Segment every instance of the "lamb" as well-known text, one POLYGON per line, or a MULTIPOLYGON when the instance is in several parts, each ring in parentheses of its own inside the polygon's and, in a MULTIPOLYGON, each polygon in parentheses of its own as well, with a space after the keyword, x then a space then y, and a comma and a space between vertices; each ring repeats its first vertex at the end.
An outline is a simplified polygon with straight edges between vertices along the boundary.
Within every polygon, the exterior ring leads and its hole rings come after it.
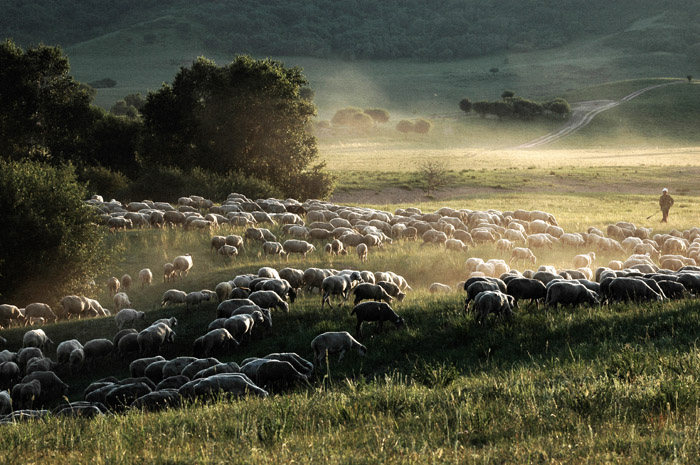
POLYGON ((599 305, 598 295, 579 282, 564 281, 552 282, 548 287, 545 303, 547 307, 552 307, 556 308, 560 304, 563 306, 577 306, 582 304, 599 305))
POLYGON ((382 286, 369 283, 360 283, 353 290, 355 296, 354 305, 356 305, 363 300, 367 300, 370 299, 375 301, 379 301, 381 300, 387 303, 391 303, 392 298, 382 286))
POLYGON ((498 291, 484 291, 476 295, 474 309, 476 322, 484 323, 489 314, 494 314, 502 317, 511 318, 514 301, 513 297, 498 291))
POLYGON ((161 323, 154 326, 150 326, 139 333, 137 339, 140 354, 145 354, 149 352, 156 354, 164 343, 170 343, 174 342, 175 332, 166 324, 161 323))
POLYGON ((314 352, 314 366, 321 366, 322 362, 326 359, 327 354, 332 354, 339 353, 339 362, 342 360, 346 352, 350 350, 354 350, 362 356, 366 355, 367 348, 356 340, 346 331, 340 332, 326 332, 315 337, 311 343, 311 347, 314 352))
POLYGON ((23 347, 33 347, 43 350, 54 344, 53 342, 46 334, 42 329, 37 329, 35 330, 31 330, 26 332, 23 337, 23 347))
POLYGON ((433 282, 429 287, 429 291, 431 294, 440 293, 448 293, 452 292, 452 288, 448 285, 442 284, 443 283, 433 282))
POLYGON ((120 293, 115 294, 113 298, 114 310, 115 312, 119 312, 122 309, 130 307, 131 303, 126 293, 122 292, 118 292, 120 293))
POLYGON ((356 251, 361 262, 366 262, 368 257, 368 249, 367 245, 363 243, 364 244, 360 244, 356 247, 356 251))
POLYGON ((114 346, 111 340, 100 338, 102 339, 94 339, 87 342, 83 348, 85 359, 85 363, 89 370, 93 368, 98 358, 103 358, 111 355, 114 349, 114 346))
POLYGON ((253 292, 249 295, 248 299, 260 307, 269 309, 273 308, 277 308, 289 314, 289 304, 282 299, 276 292, 268 290, 261 290, 253 292))
POLYGON ((120 286, 120 282, 118 278, 113 276, 113 277, 109 278, 107 282, 108 289, 110 294, 110 297, 114 296, 119 290, 120 286))
POLYGON ((36 318, 41 317, 48 321, 56 322, 58 316, 54 313, 49 305, 44 303, 32 303, 26 306, 24 314, 25 320, 25 325, 28 324, 31 318, 36 318))
POLYGON ((522 260, 524 264, 525 260, 530 260, 534 265, 537 260, 533 252, 529 248, 517 247, 512 249, 511 254, 511 258, 509 264, 516 260, 516 263, 522 260))
POLYGON ((175 268, 173 263, 166 263, 164 265, 163 282, 169 282, 174 280, 175 276, 175 268))
POLYGON ((343 302, 347 301, 350 291, 354 288, 356 284, 362 281, 360 273, 356 271, 349 274, 333 276, 330 276, 322 280, 321 289, 322 293, 321 310, 323 310, 324 304, 327 302, 330 307, 333 308, 329 298, 333 295, 338 295, 343 298, 343 302))
POLYGON ((405 327, 405 322, 403 318, 397 315, 391 307, 387 303, 381 302, 365 302, 360 304, 356 304, 351 313, 357 315, 357 321, 356 330, 358 337, 362 338, 361 326, 364 321, 377 321, 378 323, 377 329, 381 334, 384 321, 390 321, 399 329, 405 327))
POLYGON ((162 307, 168 304, 181 304, 186 302, 187 293, 176 289, 170 289, 164 293, 161 302, 162 307))
POLYGON ((184 254, 186 255, 177 256, 173 261, 174 271, 177 276, 181 278, 186 277, 193 266, 192 258, 190 254, 184 254))
POLYGON ((126 308, 119 311, 115 316, 115 322, 118 329, 119 330, 130 327, 133 328, 138 320, 145 321, 145 312, 135 310, 135 309, 126 308))
POLYGON ((294 253, 302 255, 305 260, 307 254, 312 252, 316 249, 314 245, 302 240, 288 240, 283 243, 283 250, 287 255, 287 260, 290 254, 294 253))

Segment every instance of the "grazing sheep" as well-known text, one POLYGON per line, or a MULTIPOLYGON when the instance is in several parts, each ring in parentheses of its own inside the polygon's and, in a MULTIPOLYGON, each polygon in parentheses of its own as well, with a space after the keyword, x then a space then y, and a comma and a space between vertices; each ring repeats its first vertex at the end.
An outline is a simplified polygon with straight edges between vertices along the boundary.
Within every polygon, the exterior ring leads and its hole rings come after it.
POLYGON ((65 365, 69 363, 70 359, 71 352, 77 349, 82 349, 83 345, 79 341, 75 339, 63 341, 57 346, 56 355, 59 365, 65 365))
POLYGON ((146 371, 147 367, 156 362, 165 362, 165 359, 159 355, 157 356, 137 359, 133 361, 129 364, 129 372, 131 377, 136 378, 147 376, 146 371))
POLYGON ((130 307, 131 303, 126 293, 122 292, 116 293, 113 298, 114 312, 118 312, 123 309, 130 307))
POLYGON ((486 320, 489 314, 494 314, 500 317, 510 318, 513 313, 514 300, 513 297, 498 291, 483 291, 476 296, 474 300, 474 308, 475 318, 478 323, 484 323, 486 320))
POLYGON ((135 309, 126 308, 119 311, 115 316, 115 322, 118 329, 119 330, 130 327, 133 328, 138 320, 141 320, 145 322, 145 312, 135 310, 135 309))
POLYGON ((215 286, 215 292, 217 296, 219 302, 223 302, 224 300, 228 299, 233 288, 230 282, 226 281, 227 282, 221 282, 215 286))
POLYGON ((282 244, 278 242, 264 242, 262 245, 262 249, 265 256, 273 255, 280 256, 285 256, 287 255, 284 249, 282 244))
POLYGON ((357 283, 361 282, 362 278, 359 272, 354 271, 349 274, 330 276, 322 280, 321 289, 322 293, 321 310, 323 310, 324 304, 327 302, 330 307, 333 308, 329 298, 333 295, 337 295, 343 297, 343 303, 347 301, 350 291, 354 288, 357 283))
POLYGON ((127 291, 130 287, 132 283, 132 279, 130 275, 128 274, 124 274, 121 279, 121 288, 127 291))
POLYGON ((217 254, 225 258, 230 258, 234 257, 238 255, 238 249, 234 246, 227 245, 223 245, 217 250, 217 254))
POLYGON ((167 325, 172 329, 174 330, 178 323, 176 318, 175 317, 171 317, 169 318, 165 318, 159 319, 155 321, 151 324, 151 326, 156 325, 160 323, 163 323, 167 325))
POLYGON ((230 373, 240 373, 240 369, 239 365, 235 362, 228 362, 226 363, 221 363, 202 370, 195 374, 192 378, 193 380, 202 378, 206 378, 213 375, 217 374, 230 373))
POLYGON ((321 366, 322 362, 326 359, 327 354, 332 354, 339 353, 338 362, 342 360, 346 352, 350 350, 354 350, 363 356, 367 353, 367 348, 356 340, 346 331, 340 332, 326 332, 315 337, 311 343, 311 347, 314 352, 314 366, 321 366))
POLYGON ((169 282, 174 280, 175 276, 175 269, 174 264, 170 263, 165 263, 164 265, 163 282, 169 282))
POLYGON ((31 318, 37 318, 41 317, 48 321, 56 322, 58 316, 54 313, 49 305, 44 303, 31 303, 24 308, 25 325, 28 324, 31 318))
POLYGON ((203 340, 201 342, 201 354, 197 354, 205 357, 209 357, 214 354, 227 354, 236 349, 239 345, 239 344, 230 332, 224 328, 218 328, 210 331, 203 336, 203 340))
POLYGON ((312 252, 316 249, 314 245, 302 240, 293 240, 288 240, 283 243, 283 250, 287 255, 287 260, 290 254, 294 253, 302 255, 305 260, 307 254, 312 252))
POLYGON ((109 278, 107 282, 108 289, 109 291, 110 297, 114 296, 118 291, 119 293, 120 285, 120 280, 116 277, 112 276, 114 277, 109 278))
POLYGON ((94 339, 89 341, 84 345, 83 349, 85 357, 85 364, 89 370, 93 368, 97 359, 106 357, 112 354, 114 347, 112 341, 102 338, 100 339, 94 339))
POLYGON ((162 307, 168 304, 182 304, 186 302, 187 293, 176 289, 170 289, 164 293, 161 302, 162 307))
POLYGON ((353 292, 355 296, 354 305, 356 305, 363 300, 370 300, 378 301, 382 300, 389 304, 392 301, 392 297, 387 293, 385 289, 381 286, 369 283, 360 283, 354 288, 353 292))
POLYGON ((217 318, 227 318, 231 316, 235 310, 241 307, 246 306, 258 306, 252 300, 248 299, 237 299, 232 299, 226 300, 220 303, 217 308, 217 318))
POLYGON ((69 364, 69 370, 71 373, 75 373, 79 371, 82 367, 85 361, 85 353, 83 348, 79 348, 74 350, 70 353, 68 364, 69 364))
POLYGON ((112 340, 114 347, 119 347, 119 341, 125 336, 129 334, 138 334, 138 330, 131 328, 126 328, 128 329, 123 329, 118 331, 115 335, 112 340))
POLYGON ((283 279, 269 279, 262 284, 261 290, 268 290, 273 291, 286 301, 288 299, 293 304, 296 299, 297 293, 287 281, 283 279))
POLYGON ((664 297, 655 290, 650 287, 649 283, 637 278, 629 277, 617 277, 610 282, 608 287, 610 296, 612 300, 617 302, 633 300, 634 301, 662 301, 664 297))
POLYGON ((163 323, 158 324, 147 328, 143 330, 138 334, 137 339, 140 354, 155 353, 159 351, 161 346, 165 343, 170 343, 174 342, 175 332, 167 325, 163 323))
POLYGON ((514 300, 514 306, 518 307, 518 300, 521 299, 525 300, 526 299, 540 307, 538 301, 546 298, 547 288, 546 290, 545 284, 538 280, 525 278, 512 278, 507 284, 507 294, 513 296, 514 300))
POLYGON ((2 304, 0 307, 0 325, 3 325, 9 327, 13 322, 22 320, 24 317, 20 311, 19 308, 13 305, 6 304, 2 304))
POLYGON ((530 260, 534 265, 537 260, 533 252, 529 248, 517 247, 512 249, 510 263, 514 261, 517 263, 522 260, 524 264, 525 260, 530 260))
POLYGON ((23 337, 23 348, 33 347, 43 350, 49 346, 54 344, 52 340, 48 337, 42 329, 34 329, 26 332, 23 337))
POLYGON ((440 293, 448 293, 452 292, 452 288, 448 285, 442 284, 443 283, 433 282, 429 287, 429 291, 431 294, 440 293))
POLYGON ((11 394, 12 400, 12 405, 19 409, 25 408, 26 409, 31 409, 35 404, 39 405, 39 399, 41 395, 41 384, 39 380, 33 380, 28 382, 19 383, 13 386, 11 394))
POLYGON ((171 408, 176 408, 180 406, 181 401, 181 397, 177 389, 178 388, 177 384, 173 385, 172 384, 164 385, 159 384, 156 388, 156 390, 145 394, 132 401, 129 407, 150 412, 155 412, 171 408))
POLYGON ((63 382, 54 372, 48 371, 38 371, 24 377, 21 381, 23 383, 28 383, 35 380, 39 381, 41 385, 41 394, 38 398, 39 405, 45 405, 59 399, 64 396, 68 389, 68 385, 63 382))
POLYGON ((574 268, 590 268, 592 264, 596 257, 594 252, 588 252, 590 253, 576 255, 573 260, 574 268))
POLYGON ((490 280, 475 280, 470 282, 471 279, 464 283, 466 287, 467 296, 465 300, 465 311, 469 309, 471 301, 475 299, 478 294, 485 291, 501 291, 499 284, 490 280))
POLYGON ((20 375, 21 371, 19 366, 16 362, 10 361, 0 362, 0 394, 4 390, 9 388, 17 382, 21 377, 20 375))
POLYGON ((196 357, 184 356, 180 356, 166 362, 162 369, 162 373, 163 379, 173 376, 180 375, 185 367, 199 358, 196 357))
POLYGON ((36 357, 40 358, 44 357, 42 352, 40 348, 34 347, 27 347, 19 350, 16 355, 16 362, 23 372, 27 364, 31 359, 36 357))
POLYGON ((376 284, 384 289, 390 296, 395 298, 399 301, 403 301, 406 295, 401 290, 397 285, 392 282, 382 281, 378 281, 376 284))
POLYGON ((261 290, 253 292, 249 295, 248 300, 252 301, 254 304, 266 309, 277 308, 287 313, 289 312, 289 304, 282 299, 276 292, 268 290, 261 290))
POLYGON ((63 310, 61 317, 68 319, 73 315, 77 315, 79 320, 84 313, 91 306, 86 298, 75 295, 64 296, 60 303, 63 310))
POLYGON ((399 329, 405 327, 405 322, 403 318, 397 315, 387 303, 381 302, 365 302, 358 305, 356 304, 351 313, 357 315, 357 321, 356 330, 358 337, 362 338, 361 326, 364 321, 377 321, 378 323, 377 329, 381 334, 384 321, 390 321, 399 329))
MULTIPOLYGON (((210 377, 197 380, 192 388, 194 395, 198 397, 207 397, 222 393, 238 397, 253 394, 262 397, 267 397, 268 393, 256 385, 248 378, 244 375, 240 373, 223 373, 210 376, 210 377)), ((185 385, 179 391, 182 397, 185 385)))
POLYGON ((54 371, 58 365, 57 363, 48 358, 34 358, 29 361, 25 370, 25 374, 28 375, 34 372, 41 371, 54 371))
POLYGON ((186 309, 188 310, 192 307, 198 307, 204 302, 208 302, 212 295, 208 292, 196 291, 188 293, 185 297, 186 309))
POLYGON ((139 398, 144 396, 152 392, 152 390, 145 382, 135 382, 126 384, 114 386, 107 394, 105 398, 105 405, 111 409, 118 412, 125 409, 139 398))
POLYGON ((12 400, 8 391, 0 391, 0 415, 6 415, 12 413, 12 400))
POLYGON ((367 245, 363 243, 364 244, 360 244, 356 247, 356 251, 361 262, 366 262, 368 258, 368 249, 367 245))
POLYGON ((177 276, 181 278, 186 277, 193 266, 192 258, 190 254, 184 254, 186 255, 177 256, 173 261, 174 270, 177 276))
POLYGON ((225 239, 225 245, 228 245, 233 246, 240 250, 244 250, 244 241, 242 237, 238 235, 228 235, 225 239))
POLYGON ((563 306, 577 306, 582 304, 599 305, 598 295, 579 282, 563 281, 558 281, 550 284, 547 289, 547 293, 545 303, 547 307, 552 307, 556 308, 560 304, 563 306))
POLYGON ((269 390, 282 391, 290 388, 298 384, 308 384, 308 379, 307 375, 300 373, 292 364, 287 361, 269 359, 260 365, 256 371, 255 381, 257 385, 269 390))

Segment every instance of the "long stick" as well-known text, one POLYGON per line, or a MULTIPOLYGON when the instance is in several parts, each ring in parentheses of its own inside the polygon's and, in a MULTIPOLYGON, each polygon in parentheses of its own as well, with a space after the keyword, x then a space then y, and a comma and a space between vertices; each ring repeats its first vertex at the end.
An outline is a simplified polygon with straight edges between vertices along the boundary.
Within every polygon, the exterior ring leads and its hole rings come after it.
POLYGON ((646 218, 647 220, 658 214, 661 211, 657 211, 657 212, 651 215, 646 218))

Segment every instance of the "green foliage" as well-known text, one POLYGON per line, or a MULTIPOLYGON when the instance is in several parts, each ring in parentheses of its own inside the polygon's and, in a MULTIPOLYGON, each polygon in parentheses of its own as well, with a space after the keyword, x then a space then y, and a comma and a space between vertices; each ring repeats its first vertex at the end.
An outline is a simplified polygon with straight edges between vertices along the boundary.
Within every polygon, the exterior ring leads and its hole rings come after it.
POLYGON ((396 128, 396 130, 400 132, 405 134, 414 131, 414 124, 412 121, 408 120, 401 120, 397 123, 396 128))
POLYGON ((420 118, 415 121, 413 131, 419 134, 427 134, 431 130, 433 125, 432 122, 424 118, 420 118))
POLYGON ((236 170, 245 176, 257 178, 275 187, 285 196, 300 197, 299 193, 307 188, 303 174, 318 157, 315 137, 307 132, 316 109, 312 102, 301 98, 299 90, 307 84, 299 68, 285 68, 282 63, 268 59, 257 60, 247 56, 238 56, 231 64, 219 67, 212 61, 201 57, 188 68, 181 68, 171 85, 165 83, 159 91, 149 94, 142 112, 145 125, 143 159, 148 164, 171 165, 187 171, 197 167, 207 171, 222 173, 236 170))
POLYGON ((336 111, 331 121, 334 126, 347 127, 362 131, 368 130, 374 126, 374 118, 365 111, 358 108, 348 107, 336 111))
POLYGON ((463 98, 459 103, 459 109, 468 114, 471 112, 473 106, 471 100, 468 98, 463 98))
POLYGON ((74 170, 71 166, 55 167, 29 161, 0 161, 0 215, 3 219, 4 230, 0 244, 0 293, 23 305, 32 301, 46 301, 53 304, 60 296, 85 290, 92 278, 107 264, 101 229, 97 226, 94 211, 81 201, 86 197, 85 188, 77 182, 74 170))
POLYGON ((424 360, 419 358, 415 363, 411 376, 413 380, 429 388, 445 388, 454 382, 459 377, 459 372, 453 363, 447 361, 439 362, 429 363, 424 360))
POLYGON ((544 110, 553 113, 553 114, 562 118, 566 118, 571 112, 571 108, 568 102, 562 98, 556 98, 543 103, 544 110))
MULTIPOLYGON (((176 167, 167 167, 159 165, 147 165, 141 169, 138 176, 128 187, 124 194, 126 198, 133 200, 152 198, 167 201, 175 201, 180 197, 190 195, 194 193, 216 201, 222 201, 226 199, 229 193, 236 192, 255 198, 280 197, 280 193, 278 189, 262 180, 253 177, 249 177, 239 172, 233 171, 224 174, 212 173, 197 167, 187 170, 176 167)), ((304 181, 312 181, 312 177, 304 181)))
POLYGON ((75 81, 69 74, 69 63, 59 47, 40 46, 23 50, 8 39, 0 44, 0 156, 9 159, 20 159, 28 157, 44 160, 56 165, 69 160, 82 161, 89 157, 89 137, 95 121, 102 114, 90 106, 91 96, 86 87, 75 81))
POLYGON ((509 99, 514 97, 515 96, 515 92, 511 90, 504 90, 501 95, 501 98, 504 99, 509 99))
POLYGON ((140 112, 145 105, 146 101, 139 92, 136 94, 129 94, 123 99, 117 101, 110 109, 110 113, 117 116, 125 116, 132 119, 140 117, 140 112))
POLYGON ((108 168, 100 166, 88 166, 79 171, 78 178, 79 181, 86 184, 86 190, 88 195, 101 195, 107 199, 115 198, 116 199, 123 198, 130 183, 129 179, 125 175, 120 172, 111 170, 108 168))
POLYGON ((388 110, 380 108, 370 108, 364 110, 364 113, 370 116, 375 123, 380 124, 386 123, 390 120, 390 115, 388 110))
POLYGON ((520 97, 516 97, 514 91, 506 90, 501 95, 502 100, 492 101, 480 101, 473 104, 473 108, 482 118, 489 114, 497 116, 500 119, 515 118, 525 120, 532 120, 541 116, 549 116, 557 118, 567 118, 571 110, 570 106, 567 101, 562 98, 556 98, 545 103, 541 103, 520 97))

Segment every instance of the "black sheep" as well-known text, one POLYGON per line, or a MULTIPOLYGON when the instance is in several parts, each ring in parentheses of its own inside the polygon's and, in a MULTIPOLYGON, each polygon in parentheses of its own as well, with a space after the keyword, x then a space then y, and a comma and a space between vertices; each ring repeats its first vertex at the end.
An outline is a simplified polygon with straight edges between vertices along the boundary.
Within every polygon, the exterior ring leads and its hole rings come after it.
POLYGON ((357 315, 357 323, 356 330, 358 337, 362 337, 361 328, 363 321, 378 321, 378 331, 381 332, 384 321, 389 321, 395 324, 396 328, 399 329, 405 327, 405 322, 403 318, 396 314, 388 304, 383 302, 364 302, 355 306, 351 313, 357 315))

